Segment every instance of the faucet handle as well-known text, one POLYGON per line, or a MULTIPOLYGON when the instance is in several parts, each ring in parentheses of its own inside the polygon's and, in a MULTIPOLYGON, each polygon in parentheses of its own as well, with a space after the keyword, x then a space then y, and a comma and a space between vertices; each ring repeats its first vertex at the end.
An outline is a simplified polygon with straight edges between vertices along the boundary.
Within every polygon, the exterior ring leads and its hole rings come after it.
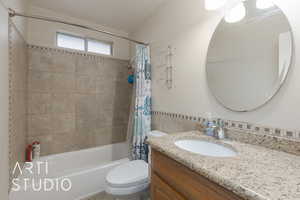
POLYGON ((219 134, 220 128, 216 126, 214 129, 213 133, 213 137, 217 139, 221 139, 219 138, 219 134))

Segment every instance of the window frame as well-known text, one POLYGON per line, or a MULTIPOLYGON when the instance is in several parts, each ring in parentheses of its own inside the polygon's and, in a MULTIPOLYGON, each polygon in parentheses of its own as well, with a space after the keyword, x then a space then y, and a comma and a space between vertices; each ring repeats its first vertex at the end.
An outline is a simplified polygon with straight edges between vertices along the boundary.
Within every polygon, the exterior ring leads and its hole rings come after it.
POLYGON ((74 34, 67 33, 65 32, 57 31, 56 34, 56 47, 64 49, 68 49, 73 51, 77 51, 91 54, 107 56, 113 56, 114 52, 114 42, 112 41, 106 41, 93 38, 89 37, 85 37, 74 34), (84 50, 80 50, 71 48, 58 46, 58 39, 59 35, 63 35, 72 37, 76 38, 81 39, 84 41, 84 50), (93 41, 110 45, 110 54, 104 54, 100 53, 92 52, 88 50, 88 43, 89 41, 93 41))

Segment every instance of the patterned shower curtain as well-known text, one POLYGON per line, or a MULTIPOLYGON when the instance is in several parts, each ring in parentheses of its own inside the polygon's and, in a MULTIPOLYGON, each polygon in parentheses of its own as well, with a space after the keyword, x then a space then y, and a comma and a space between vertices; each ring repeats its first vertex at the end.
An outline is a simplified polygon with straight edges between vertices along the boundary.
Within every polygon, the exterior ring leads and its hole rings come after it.
POLYGON ((133 129, 132 158, 136 160, 143 160, 148 161, 148 145, 145 143, 146 135, 151 129, 151 73, 150 56, 149 47, 141 45, 136 45, 136 59, 135 82, 135 99, 134 112, 133 117, 134 115, 133 129))

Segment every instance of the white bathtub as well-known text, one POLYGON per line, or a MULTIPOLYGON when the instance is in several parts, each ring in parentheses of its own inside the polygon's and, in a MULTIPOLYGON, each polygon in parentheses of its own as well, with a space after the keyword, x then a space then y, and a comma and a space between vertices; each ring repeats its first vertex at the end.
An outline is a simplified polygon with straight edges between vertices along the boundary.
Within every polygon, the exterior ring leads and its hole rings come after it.
MULTIPOLYGON (((14 189, 20 189, 17 191, 12 190, 10 193, 10 200, 80 200, 100 192, 104 191, 105 185, 105 177, 109 170, 121 164, 129 161, 128 156, 128 143, 120 143, 116 144, 110 145, 80 151, 60 154, 43 157, 33 162, 32 174, 27 168, 31 165, 27 164, 24 168, 13 186, 14 189), (71 189, 67 191, 63 191, 59 183, 64 179, 64 183, 69 183, 66 179, 70 181, 72 185, 71 189), (47 178, 48 180, 48 188, 52 191, 45 191, 44 183, 47 178), (49 179, 51 179, 55 184, 52 190, 50 186, 49 179), (36 191, 33 190, 32 181, 34 182, 36 191), (41 165, 40 170, 38 170, 38 163, 41 165), (38 187, 40 184, 40 180, 42 184, 41 189, 38 187), (46 160, 49 166, 46 169, 46 160), (27 180, 25 185, 25 179, 27 180)), ((66 184, 64 189, 68 189, 69 184, 66 184)))

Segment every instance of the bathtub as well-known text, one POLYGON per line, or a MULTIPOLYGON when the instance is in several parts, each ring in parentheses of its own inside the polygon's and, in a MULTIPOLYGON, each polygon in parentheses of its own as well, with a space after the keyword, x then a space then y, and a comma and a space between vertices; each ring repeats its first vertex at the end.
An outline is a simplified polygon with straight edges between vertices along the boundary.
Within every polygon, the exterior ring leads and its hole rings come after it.
POLYGON ((23 168, 18 171, 22 172, 14 182, 10 195, 10 200, 81 200, 93 195, 104 191, 105 187, 105 177, 109 170, 121 164, 129 161, 128 156, 128 143, 119 143, 90 149, 53 155, 43 157, 31 163, 26 163, 23 168), (52 186, 54 182, 54 188, 52 186))

